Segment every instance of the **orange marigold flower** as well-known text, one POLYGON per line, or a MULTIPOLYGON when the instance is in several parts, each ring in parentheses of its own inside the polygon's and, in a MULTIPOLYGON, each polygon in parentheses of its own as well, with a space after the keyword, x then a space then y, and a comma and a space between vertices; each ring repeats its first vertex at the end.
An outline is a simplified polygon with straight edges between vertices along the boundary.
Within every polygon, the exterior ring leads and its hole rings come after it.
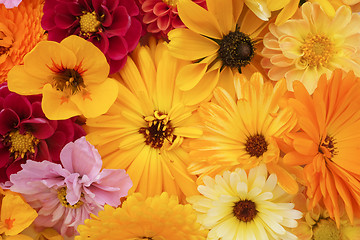
POLYGON ((41 20, 43 13, 43 0, 23 0, 17 8, 7 9, 4 4, 0 4, 0 83, 6 81, 8 72, 15 65, 23 63, 23 57, 40 41, 46 38, 44 31, 41 26, 41 20))
POLYGON ((354 216, 360 216, 360 166, 357 158, 360 154, 359 144, 360 140, 360 82, 353 72, 345 73, 337 68, 328 81, 325 74, 320 77, 317 88, 311 97, 303 85, 298 80, 294 84, 294 98, 289 100, 289 104, 294 110, 297 116, 300 130, 289 134, 292 149, 289 149, 284 157, 284 163, 292 165, 304 165, 304 172, 306 179, 307 195, 310 199, 310 208, 319 203, 323 204, 329 213, 329 216, 340 226, 340 205, 344 203, 346 212, 352 223, 354 216))

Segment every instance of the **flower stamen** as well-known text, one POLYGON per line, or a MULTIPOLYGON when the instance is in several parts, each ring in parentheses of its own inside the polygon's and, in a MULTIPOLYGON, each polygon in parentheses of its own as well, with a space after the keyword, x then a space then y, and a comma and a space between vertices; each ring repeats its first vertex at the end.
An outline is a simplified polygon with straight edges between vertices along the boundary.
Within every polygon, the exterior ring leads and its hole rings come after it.
MULTIPOLYGON (((84 204, 80 199, 76 204, 72 205, 66 200, 66 195, 67 188, 65 187, 61 187, 63 188, 58 189, 58 199, 59 199, 61 204, 65 207, 69 208, 74 209, 78 208, 84 204)), ((83 193, 81 195, 83 198, 83 193)))
POLYGON ((169 141, 171 143, 175 140, 176 136, 173 135, 174 128, 172 126, 170 122, 169 117, 167 114, 162 113, 159 111, 154 111, 153 116, 148 116, 143 118, 147 123, 148 127, 142 127, 139 129, 139 133, 143 134, 145 138, 145 143, 150 146, 154 148, 160 148, 163 146, 165 139, 169 141))
POLYGON ((237 219, 244 222, 248 222, 255 218, 255 217, 257 213, 256 206, 254 202, 250 200, 242 200, 236 203, 233 209, 233 213, 236 218, 237 216, 237 219))
POLYGON ((164 3, 168 5, 173 7, 177 7, 178 0, 162 0, 164 3))
POLYGON ((73 69, 65 69, 60 72, 56 73, 56 74, 53 78, 54 80, 53 85, 57 90, 62 91, 69 90, 71 95, 75 94, 80 91, 84 88, 86 87, 84 83, 84 81, 80 73, 77 71, 73 69))
POLYGON ((323 154, 329 159, 333 158, 338 153, 336 145, 336 142, 334 138, 329 136, 326 136, 324 140, 320 145, 319 148, 319 152, 323 154))
POLYGON ((248 137, 247 142, 245 143, 246 151, 250 154, 251 158, 253 156, 259 157, 263 155, 267 150, 267 148, 268 144, 263 135, 258 134, 248 137))
POLYGON ((318 34, 314 35, 308 35, 306 39, 305 38, 305 42, 300 48, 303 54, 303 55, 300 60, 302 62, 306 63, 309 67, 322 66, 326 66, 330 58, 334 55, 335 51, 334 49, 334 45, 330 39, 326 36, 321 34, 318 34))
POLYGON ((91 33, 97 32, 101 24, 101 23, 98 19, 96 14, 94 10, 93 12, 84 12, 84 15, 80 16, 80 20, 79 20, 81 32, 83 35, 87 35, 91 33))
POLYGON ((10 132, 4 138, 5 145, 8 145, 10 154, 16 159, 20 157, 24 158, 26 154, 34 154, 35 152, 35 148, 39 142, 40 140, 34 137, 30 132, 26 132, 23 134, 18 130, 10 132))

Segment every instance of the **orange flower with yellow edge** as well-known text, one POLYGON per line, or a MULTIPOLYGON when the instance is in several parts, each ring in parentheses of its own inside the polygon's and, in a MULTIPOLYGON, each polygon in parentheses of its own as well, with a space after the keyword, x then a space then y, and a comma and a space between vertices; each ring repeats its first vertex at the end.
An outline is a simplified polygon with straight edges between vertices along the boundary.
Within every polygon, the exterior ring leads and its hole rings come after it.
POLYGON ((15 66, 8 74, 8 88, 12 91, 24 95, 42 94, 42 108, 47 118, 54 120, 67 119, 74 116, 83 114, 87 118, 93 118, 105 113, 115 101, 118 91, 118 86, 116 80, 108 78, 109 70, 109 66, 103 53, 94 45, 78 36, 72 35, 65 39, 59 43, 51 41, 42 41, 29 53, 24 57, 24 65, 15 66))
POLYGON ((198 98, 202 97, 204 99, 210 95, 217 84, 227 89, 233 89, 233 85, 232 81, 234 73, 239 72, 249 77, 255 72, 262 72, 265 77, 265 73, 260 65, 261 56, 258 53, 262 46, 261 36, 266 24, 244 5, 243 1, 235 0, 206 0, 207 10, 189 0, 178 1, 177 5, 180 18, 188 29, 180 28, 169 31, 168 36, 170 41, 168 47, 172 55, 178 58, 185 60, 195 61, 195 63, 185 67, 180 71, 177 83, 178 87, 183 91, 189 92, 198 98), (218 74, 211 78, 206 76, 215 71, 218 74))
POLYGON ((6 236, 6 239, 21 239, 26 240, 31 238, 21 234, 19 235, 23 230, 30 226, 35 219, 38 215, 36 211, 20 197, 20 195, 13 193, 9 191, 3 191, 0 187, 0 201, 1 205, 0 220, 0 238, 1 240, 1 235, 6 236))
POLYGON ((188 169, 193 174, 200 175, 199 181, 206 175, 213 177, 218 174, 222 174, 226 170, 234 171, 237 168, 250 169, 262 163, 265 163, 269 172, 277 175, 280 186, 288 193, 295 194, 298 190, 298 185, 295 176, 301 177, 301 167, 288 166, 283 163, 277 141, 294 128, 296 124, 296 119, 291 110, 284 105, 284 96, 287 92, 285 80, 279 81, 274 87, 270 81, 264 82, 262 75, 256 72, 249 80, 242 75, 235 79, 235 86, 236 98, 234 98, 226 91, 219 87, 214 90, 214 102, 205 103, 201 105, 198 111, 203 125, 203 136, 190 142, 190 159, 192 160, 188 169))
POLYGON ((22 64, 24 56, 40 41, 46 38, 45 33, 41 26, 41 20, 43 13, 43 0, 24 0, 18 5, 20 6, 11 9, 7 9, 4 4, 0 4, 0 83, 6 81, 8 72, 10 71, 12 67, 18 64, 22 64))
POLYGON ((291 144, 284 158, 284 163, 295 166, 304 166, 307 190, 306 194, 310 201, 310 207, 314 207, 319 203, 323 204, 332 219, 334 219, 338 227, 340 223, 340 206, 344 203, 346 212, 352 223, 355 216, 360 217, 360 167, 358 158, 360 154, 359 144, 360 140, 360 80, 351 72, 346 74, 338 68, 328 80, 325 74, 319 79, 318 86, 311 97, 300 81, 294 82, 294 98, 289 100, 289 106, 293 108, 298 119, 300 131, 289 134, 291 144))

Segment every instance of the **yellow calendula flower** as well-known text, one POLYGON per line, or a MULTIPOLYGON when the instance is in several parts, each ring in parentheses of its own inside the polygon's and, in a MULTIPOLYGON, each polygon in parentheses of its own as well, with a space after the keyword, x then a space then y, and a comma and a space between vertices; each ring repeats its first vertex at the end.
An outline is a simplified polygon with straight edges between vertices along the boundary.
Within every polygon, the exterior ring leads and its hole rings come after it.
POLYGON ((36 211, 32 208, 18 195, 14 193, 8 191, 4 191, 0 189, 0 194, 3 196, 0 196, 1 209, 0 216, 0 235, 6 236, 6 239, 24 239, 22 240, 28 239, 27 237, 22 235, 17 235, 21 232, 26 228, 31 225, 31 224, 35 219, 38 215, 36 211))
POLYGON ((267 23, 261 20, 251 11, 245 7, 243 1, 233 0, 206 0, 208 10, 206 10, 190 0, 183 0, 178 2, 177 6, 180 17, 188 29, 182 28, 175 29, 169 32, 168 35, 170 41, 168 47, 172 55, 181 59, 195 61, 196 63, 188 66, 180 73, 180 77, 177 84, 182 91, 191 91, 193 95, 200 96, 204 99, 211 94, 216 84, 220 85, 227 89, 232 87, 232 80, 234 72, 240 72, 244 74, 249 78, 253 72, 263 71, 259 63, 261 58, 258 52, 261 47, 261 34, 267 23), (220 75, 212 78, 205 77, 209 72, 215 72, 220 75))
POLYGON ((207 230, 200 230, 200 224, 196 222, 196 213, 192 208, 190 204, 183 205, 179 204, 177 197, 164 192, 160 195, 147 198, 140 193, 136 193, 130 196, 123 204, 121 208, 114 208, 106 204, 104 210, 99 212, 98 216, 92 215, 90 219, 85 220, 84 225, 79 225, 78 230, 81 236, 76 236, 74 240, 83 240, 87 239, 94 240, 103 240, 105 239, 120 240, 150 239, 155 240, 179 240, 183 239, 194 240, 206 240, 207 230))
POLYGON ((310 94, 314 92, 319 78, 324 72, 329 77, 334 69, 341 68, 347 71, 353 70, 356 75, 360 75, 360 31, 358 27, 360 24, 360 15, 356 13, 352 13, 350 8, 346 6, 341 6, 336 12, 335 16, 331 18, 326 14, 319 4, 313 3, 305 3, 293 18, 279 26, 272 24, 269 25, 270 32, 265 35, 263 42, 265 47, 262 51, 263 58, 261 62, 262 66, 268 70, 268 75, 271 80, 277 81, 285 77, 287 81, 288 90, 293 90, 293 81, 298 80, 303 83, 310 94))
POLYGON ((83 114, 87 118, 96 117, 106 112, 116 99, 118 91, 117 83, 114 79, 108 78, 109 70, 109 66, 103 53, 93 44, 78 36, 72 35, 65 39, 59 43, 51 41, 42 41, 29 53, 24 57, 24 65, 15 66, 8 74, 8 86, 11 91, 24 95, 43 94, 42 105, 43 112, 50 119, 67 119, 74 116, 83 114))
POLYGON ((279 81, 274 87, 270 81, 264 82, 262 75, 256 72, 249 80, 242 75, 235 79, 235 87, 236 97, 234 98, 226 91, 221 88, 215 89, 214 94, 215 101, 207 103, 203 103, 198 110, 203 126, 203 137, 190 141, 189 145, 191 149, 190 156, 192 161, 189 167, 189 172, 200 176, 199 181, 204 175, 214 176, 221 173, 226 170, 233 170, 240 167, 241 168, 249 169, 262 163, 266 164, 269 172, 277 174, 280 185, 288 192, 294 194, 298 191, 298 185, 293 174, 298 176, 301 175, 301 167, 290 167, 283 164, 277 141, 294 128, 296 124, 296 119, 291 110, 284 105, 284 96, 287 92, 285 80, 279 81))
POLYGON ((181 68, 191 63, 174 58, 169 53, 163 42, 158 43, 152 42, 150 46, 138 47, 128 59, 126 64, 116 77, 123 84, 119 84, 119 94, 114 104, 107 113, 97 118, 88 119, 86 123, 87 139, 100 151, 105 168, 125 169, 133 183, 132 191, 140 192, 147 196, 153 196, 165 191, 173 195, 177 195, 182 202, 186 196, 197 194, 195 176, 191 176, 186 170, 191 161, 183 143, 190 138, 199 138, 203 132, 198 126, 198 122, 193 113, 197 109, 196 101, 200 99, 195 96, 188 95, 176 88, 176 81, 181 68))

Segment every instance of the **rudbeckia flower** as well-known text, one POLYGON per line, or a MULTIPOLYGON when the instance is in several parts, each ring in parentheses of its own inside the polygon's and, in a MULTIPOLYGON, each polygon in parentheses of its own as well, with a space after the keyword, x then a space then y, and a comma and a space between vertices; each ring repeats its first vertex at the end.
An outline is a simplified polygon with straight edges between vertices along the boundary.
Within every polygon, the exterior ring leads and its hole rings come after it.
POLYGON ((105 167, 125 169, 130 176, 133 182, 132 192, 140 192, 146 196, 155 196, 165 191, 172 195, 177 195, 180 201, 184 202, 186 196, 197 194, 195 176, 191 176, 187 171, 187 166, 191 162, 184 144, 190 138, 197 138, 201 136, 202 132, 198 126, 199 122, 193 113, 197 107, 196 103, 199 99, 195 96, 183 94, 175 85, 179 70, 184 66, 192 63, 179 60, 171 56, 163 42, 151 42, 149 47, 141 47, 137 48, 117 77, 123 83, 119 87, 119 95, 114 104, 107 113, 97 118, 87 120, 86 125, 87 139, 98 148, 103 160, 105 167))
POLYGON ((163 194, 147 198, 140 193, 136 193, 128 197, 121 208, 116 208, 106 205, 103 211, 99 212, 98 216, 92 215, 91 219, 85 220, 85 224, 78 227, 80 235, 75 237, 75 240, 91 239, 96 240, 102 239, 123 240, 146 239, 155 239, 178 240, 182 239, 201 240, 205 240, 207 231, 200 229, 200 225, 196 220, 196 213, 189 204, 184 205, 180 204, 176 196, 172 196, 165 192, 163 194))
POLYGON ((37 210, 39 215, 33 223, 39 227, 52 227, 63 235, 72 236, 76 233, 76 229, 78 225, 83 223, 85 219, 90 218, 90 213, 97 214, 103 207, 106 204, 116 207, 121 203, 120 198, 125 197, 132 184, 131 180, 124 170, 102 169, 102 160, 97 150, 82 137, 74 142, 68 143, 62 150, 60 156, 61 160, 61 164, 57 164, 46 161, 38 162, 29 160, 22 166, 22 170, 15 174, 11 175, 10 179, 13 184, 10 189, 15 192, 21 193, 27 202, 37 210))
POLYGON ((322 74, 326 73, 329 78, 332 71, 337 68, 341 68, 347 71, 353 70, 356 75, 360 75, 360 33, 358 26, 360 25, 360 15, 356 13, 352 13, 350 8, 345 6, 340 7, 333 18, 328 17, 319 4, 305 3, 294 17, 278 27, 272 24, 269 27, 270 32, 266 34, 263 41, 265 46, 262 52, 264 58, 261 62, 262 66, 269 70, 268 75, 271 80, 277 81, 285 77, 287 81, 288 89, 292 90, 294 80, 301 80, 311 95, 317 85, 317 81, 322 74))
POLYGON ((207 239, 242 240, 246 239, 267 240, 271 239, 296 240, 296 236, 290 232, 290 229, 296 227, 297 223, 296 219, 300 219, 303 214, 299 211, 294 209, 294 204, 289 202, 290 196, 277 185, 277 178, 275 174, 268 175, 266 165, 262 164, 246 172, 242 169, 236 169, 234 172, 226 171, 221 175, 216 175, 215 179, 208 176, 204 177, 204 185, 201 185, 197 188, 202 195, 188 197, 187 200, 197 212, 198 216, 198 221, 202 224, 204 228, 210 230, 207 239))
POLYGON ((41 109, 41 95, 31 96, 23 96, 9 91, 5 82, 0 87, 0 179, 0 184, 7 184, 10 175, 21 170, 21 164, 25 163, 27 159, 31 159, 37 161, 47 160, 56 163, 60 163, 60 151, 68 142, 73 141, 86 134, 79 124, 75 123, 76 118, 56 121, 56 120, 49 121, 45 116, 41 109))
POLYGON ((199 175, 199 180, 206 175, 213 177, 221 173, 226 170, 234 170, 237 168, 249 169, 265 162, 270 173, 276 173, 278 177, 279 183, 287 192, 294 194, 298 191, 298 184, 293 174, 301 177, 301 167, 296 168, 287 166, 283 163, 277 141, 294 128, 296 124, 296 119, 291 110, 284 105, 286 90, 285 80, 279 82, 274 86, 269 82, 264 82, 261 74, 257 73, 248 80, 242 74, 235 79, 235 88, 236 96, 235 100, 227 91, 219 87, 215 89, 214 94, 215 101, 202 104, 199 109, 200 120, 204 126, 203 131, 203 137, 189 141, 191 162, 188 169, 193 174, 199 175))
POLYGON ((43 14, 43 7, 42 0, 23 0, 19 6, 8 10, 4 4, 0 4, 0 83, 1 83, 7 80, 7 75, 13 66, 23 63, 24 56, 40 41, 45 39, 44 30, 42 29, 40 21, 43 14))
POLYGON ((206 84, 211 86, 215 85, 219 82, 219 86, 232 86, 233 72, 240 72, 249 77, 255 72, 263 72, 260 63, 261 56, 257 54, 261 46, 261 31, 265 28, 266 23, 258 18, 248 9, 244 7, 243 1, 233 0, 206 0, 207 10, 189 0, 178 1, 177 5, 180 18, 188 29, 181 28, 170 31, 168 35, 170 41, 168 47, 172 55, 178 58, 186 60, 197 62, 186 67, 180 74, 179 80, 177 84, 180 89, 184 91, 192 90, 193 94, 201 96, 205 99, 211 94, 213 89, 208 90, 201 87, 206 84), (209 79, 204 79, 204 73, 212 71, 220 72, 220 76, 209 79))
POLYGON ((8 86, 11 91, 24 95, 42 94, 42 108, 47 118, 53 120, 66 119, 74 116, 83 114, 86 118, 99 116, 107 111, 116 99, 118 91, 117 83, 114 79, 108 78, 109 70, 109 66, 103 53, 95 46, 91 43, 77 36, 73 35, 59 43, 51 41, 45 41, 41 42, 28 54, 24 57, 24 65, 15 66, 9 73, 8 82, 8 86))
POLYGON ((300 131, 289 133, 289 142, 284 159, 285 164, 297 166, 304 166, 305 181, 307 198, 310 198, 309 207, 313 208, 320 202, 328 212, 330 217, 335 220, 338 227, 340 226, 340 206, 344 204, 347 215, 352 223, 355 216, 360 218, 360 170, 358 158, 360 151, 359 145, 360 139, 360 79, 354 76, 354 72, 344 73, 338 68, 328 80, 325 74, 319 79, 318 86, 311 97, 302 83, 297 81, 294 84, 294 93, 295 97, 289 100, 289 105, 293 108, 299 124, 300 131))
POLYGON ((44 7, 44 15, 41 22, 44 29, 48 31, 48 36, 49 40, 55 41, 59 42, 70 35, 77 35, 91 42, 103 52, 110 66, 110 73, 114 73, 123 67, 126 61, 128 53, 134 50, 139 41, 142 30, 142 25, 138 19, 139 15, 139 9, 134 0, 117 1, 113 0, 70 0, 66 1, 60 0, 46 0, 44 7))
POLYGON ((24 235, 18 233, 21 232, 32 224, 32 223, 38 215, 36 211, 27 203, 25 202, 19 194, 14 193, 7 190, 5 191, 0 188, 0 235, 0 239, 3 234, 4 239, 18 239, 25 240, 32 239, 24 235))
MULTIPOLYGON (((146 31, 155 34, 161 37, 167 38, 167 33, 171 30, 175 28, 184 28, 185 26, 179 17, 177 9, 177 4, 178 0, 139 0, 143 14, 143 22, 147 25, 146 31)), ((206 4, 205 0, 192 0, 196 3, 205 8, 206 4)))

